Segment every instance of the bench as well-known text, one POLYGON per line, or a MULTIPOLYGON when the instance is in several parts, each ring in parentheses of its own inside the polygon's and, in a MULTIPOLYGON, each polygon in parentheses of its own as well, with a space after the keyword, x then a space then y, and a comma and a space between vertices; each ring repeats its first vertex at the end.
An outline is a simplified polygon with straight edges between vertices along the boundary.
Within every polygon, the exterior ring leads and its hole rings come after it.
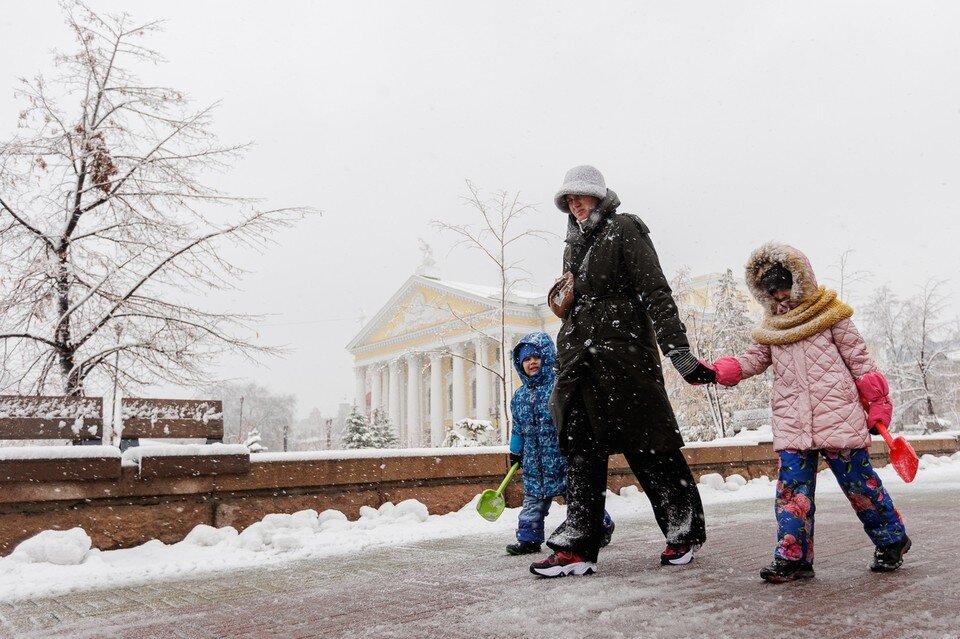
POLYGON ((113 447, 101 445, 103 432, 102 397, 0 396, 0 440, 69 440, 72 445, 0 447, 0 482, 48 481, 87 481, 119 478, 121 473, 120 451, 113 447))
POLYGON ((205 439, 207 444, 222 443, 224 430, 222 402, 218 400, 183 400, 128 398, 121 398, 121 417, 122 429, 117 429, 121 434, 121 441, 128 440, 128 445, 121 444, 122 450, 139 444, 139 439, 205 439))
POLYGON ((121 407, 120 449, 126 462, 136 463, 140 478, 238 474, 248 473, 250 469, 249 450, 243 445, 226 445, 222 443, 224 430, 222 402, 218 400, 186 400, 122 398, 121 407), (181 444, 141 446, 140 439, 204 439, 206 444, 185 445, 181 444))

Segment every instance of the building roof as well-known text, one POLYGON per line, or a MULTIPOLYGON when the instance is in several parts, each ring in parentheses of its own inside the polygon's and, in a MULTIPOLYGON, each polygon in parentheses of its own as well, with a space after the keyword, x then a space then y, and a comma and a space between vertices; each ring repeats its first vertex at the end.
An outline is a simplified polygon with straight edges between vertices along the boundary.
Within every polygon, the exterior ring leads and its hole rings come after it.
MULTIPOLYGON (((395 337, 388 327, 391 323, 399 323, 398 331, 441 330, 448 325, 453 328, 461 325, 462 319, 450 310, 431 306, 428 300, 422 299, 422 291, 431 291, 448 298, 459 300, 463 303, 467 317, 475 317, 499 310, 501 293, 500 288, 446 280, 415 274, 406 280, 403 284, 347 345, 347 350, 353 352, 372 343, 384 342, 395 337)), ((534 318, 544 317, 549 313, 545 294, 515 290, 507 296, 507 311, 510 315, 534 318)))

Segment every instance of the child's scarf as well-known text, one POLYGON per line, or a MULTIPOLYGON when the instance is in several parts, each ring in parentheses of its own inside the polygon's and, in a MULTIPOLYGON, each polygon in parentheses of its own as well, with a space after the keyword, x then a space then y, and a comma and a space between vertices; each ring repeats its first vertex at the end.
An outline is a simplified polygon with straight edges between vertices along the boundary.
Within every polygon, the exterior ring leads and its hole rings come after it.
POLYGON ((767 315, 760 326, 752 331, 751 337, 758 343, 765 345, 785 345, 795 343, 817 334, 853 315, 853 309, 838 299, 836 292, 821 286, 816 292, 794 309, 782 315, 767 315))

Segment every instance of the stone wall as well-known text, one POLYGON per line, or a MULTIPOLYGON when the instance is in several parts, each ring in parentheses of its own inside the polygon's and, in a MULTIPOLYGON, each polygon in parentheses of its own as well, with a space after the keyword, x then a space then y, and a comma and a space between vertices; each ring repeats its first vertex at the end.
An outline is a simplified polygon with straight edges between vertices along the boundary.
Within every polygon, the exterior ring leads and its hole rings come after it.
MULTIPOLYGON (((375 457, 331 459, 283 459, 253 456, 249 474, 177 478, 146 478, 138 476, 136 467, 124 466, 120 479, 91 481, 6 483, 0 486, 0 555, 8 555, 19 542, 43 530, 82 527, 91 535, 95 546, 104 550, 134 546, 154 538, 170 544, 181 540, 196 524, 245 528, 270 513, 336 509, 355 519, 361 507, 414 498, 424 503, 434 515, 457 510, 485 488, 496 487, 508 468, 507 456, 501 451, 472 454, 427 454, 412 456, 406 450, 375 457)), ((741 474, 748 478, 776 475, 776 456, 769 444, 754 446, 694 447, 683 449, 696 478, 705 473, 741 474)), ((955 437, 917 439, 912 442, 919 454, 951 454, 959 449, 955 437)), ((613 491, 636 483, 622 455, 611 458, 609 485, 613 491)), ((523 496, 520 482, 514 481, 507 491, 508 505, 518 506, 523 496)), ((889 460, 887 448, 880 443, 873 445, 872 456, 879 465, 889 460)))

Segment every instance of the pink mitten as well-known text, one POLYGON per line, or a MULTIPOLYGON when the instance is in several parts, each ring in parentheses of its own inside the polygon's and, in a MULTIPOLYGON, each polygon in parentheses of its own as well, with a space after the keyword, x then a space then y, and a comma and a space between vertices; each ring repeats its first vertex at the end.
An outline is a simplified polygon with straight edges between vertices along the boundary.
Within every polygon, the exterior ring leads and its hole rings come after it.
POLYGON ((734 386, 740 382, 743 378, 742 368, 737 358, 730 356, 726 356, 717 360, 713 365, 716 372, 717 383, 724 386, 734 386))
POLYGON ((883 375, 876 371, 870 371, 855 381, 861 402, 867 412, 868 425, 872 430, 878 422, 889 425, 892 414, 893 406, 889 399, 889 387, 887 381, 883 375))

